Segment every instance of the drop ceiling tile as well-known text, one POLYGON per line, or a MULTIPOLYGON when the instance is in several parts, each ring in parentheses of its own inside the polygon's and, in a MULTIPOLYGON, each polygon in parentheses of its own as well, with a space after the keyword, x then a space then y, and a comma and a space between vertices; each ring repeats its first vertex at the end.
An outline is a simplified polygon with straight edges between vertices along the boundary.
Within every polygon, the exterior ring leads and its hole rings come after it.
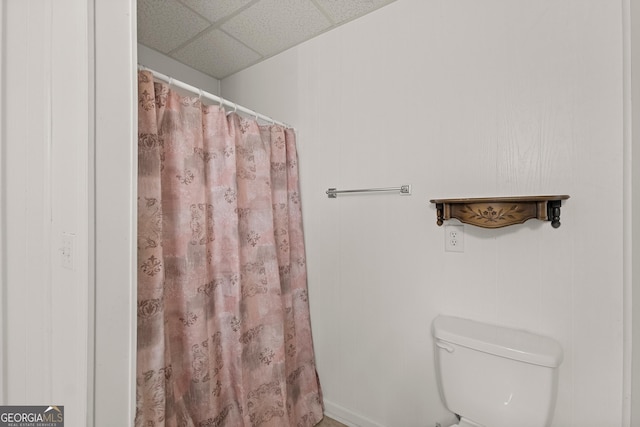
POLYGON ((199 13, 213 23, 218 21, 234 13, 245 6, 253 0, 214 0, 216 1, 208 0, 180 0, 186 5, 190 7, 195 11, 199 13))
POLYGON ((306 40, 324 31, 332 25, 317 7, 309 0, 305 1, 299 0, 262 0, 245 10, 222 25, 222 29, 248 46, 266 56, 272 55, 306 40))
POLYGON ((174 52, 172 56, 177 60, 182 62, 204 73, 219 79, 221 79, 254 63, 260 59, 260 55, 245 46, 226 34, 222 31, 216 29, 210 32, 204 34, 185 46, 174 52))
POLYGON ((337 24, 343 22, 357 18, 366 14, 387 4, 391 3, 396 0, 353 0, 347 1, 325 0, 315 0, 319 6, 323 8, 337 24))
POLYGON ((174 0, 138 0, 137 4, 138 22, 138 41, 147 46, 162 52, 167 53, 203 30, 209 25, 207 21, 183 5, 174 0))

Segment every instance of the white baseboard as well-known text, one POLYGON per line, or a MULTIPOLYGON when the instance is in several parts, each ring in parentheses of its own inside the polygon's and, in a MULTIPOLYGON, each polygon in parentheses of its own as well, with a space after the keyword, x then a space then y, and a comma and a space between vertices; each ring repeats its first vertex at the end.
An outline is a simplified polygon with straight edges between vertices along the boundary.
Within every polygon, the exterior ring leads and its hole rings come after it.
POLYGON ((325 415, 349 427, 386 427, 367 418, 362 415, 349 410, 338 405, 324 398, 325 411, 325 415))
MULTIPOLYGON (((333 419, 349 427, 389 427, 369 419, 362 415, 340 406, 324 398, 324 403, 325 409, 324 414, 328 417, 333 419)), ((433 421, 428 424, 430 426, 436 425, 447 426, 451 426, 458 422, 454 414, 448 413, 440 416, 439 419, 433 421)))

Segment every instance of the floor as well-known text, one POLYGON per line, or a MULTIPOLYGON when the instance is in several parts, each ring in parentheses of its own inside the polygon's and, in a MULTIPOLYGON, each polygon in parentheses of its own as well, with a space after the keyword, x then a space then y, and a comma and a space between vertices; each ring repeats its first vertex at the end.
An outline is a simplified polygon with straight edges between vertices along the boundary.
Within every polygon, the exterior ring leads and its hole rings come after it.
POLYGON ((343 424, 330 418, 325 416, 322 421, 318 424, 317 423, 316 427, 348 427, 343 424))

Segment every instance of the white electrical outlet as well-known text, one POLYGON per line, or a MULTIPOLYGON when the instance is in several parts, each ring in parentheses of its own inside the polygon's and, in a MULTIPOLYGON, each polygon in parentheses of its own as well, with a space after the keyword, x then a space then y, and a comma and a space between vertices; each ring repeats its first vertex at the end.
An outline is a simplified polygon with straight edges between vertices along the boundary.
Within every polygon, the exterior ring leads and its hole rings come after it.
POLYGON ((464 252, 464 225, 446 225, 445 228, 445 251, 450 252, 464 252))

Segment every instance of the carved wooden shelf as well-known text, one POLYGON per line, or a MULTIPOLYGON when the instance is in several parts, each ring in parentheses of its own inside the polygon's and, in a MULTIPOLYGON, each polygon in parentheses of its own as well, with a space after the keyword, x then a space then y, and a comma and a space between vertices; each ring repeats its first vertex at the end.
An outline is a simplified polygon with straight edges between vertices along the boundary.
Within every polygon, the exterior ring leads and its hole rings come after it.
POLYGON ((527 196, 478 198, 434 199, 429 201, 436 204, 437 216, 437 224, 441 226, 444 220, 455 218, 464 223, 486 228, 498 228, 523 223, 530 219, 536 218, 543 221, 551 221, 552 228, 558 228, 560 224, 560 211, 562 200, 568 199, 569 195, 547 195, 543 196, 527 196))

